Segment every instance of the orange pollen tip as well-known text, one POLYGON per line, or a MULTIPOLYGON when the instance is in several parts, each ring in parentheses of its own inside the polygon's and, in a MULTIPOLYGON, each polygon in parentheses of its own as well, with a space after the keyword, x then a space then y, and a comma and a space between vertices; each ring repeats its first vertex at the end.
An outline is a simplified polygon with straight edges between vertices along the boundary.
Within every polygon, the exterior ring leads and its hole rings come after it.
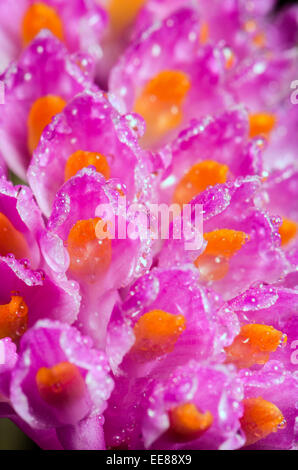
POLYGON ((250 138, 253 138, 257 136, 264 136, 268 139, 276 124, 276 118, 273 114, 265 113, 256 113, 258 114, 253 114, 249 116, 249 125, 250 129, 249 134, 250 138))
POLYGON ((65 168, 65 181, 69 180, 72 177, 80 170, 91 165, 95 167, 97 171, 102 174, 106 179, 110 179, 110 168, 108 164, 107 159, 102 154, 94 152, 90 152, 78 150, 71 155, 68 159, 65 168))
POLYGON ((119 34, 124 31, 132 24, 141 8, 144 4, 146 0, 125 0, 127 1, 119 0, 110 0, 108 4, 108 11, 110 19, 111 27, 114 33, 119 34))
POLYGON ((171 410, 169 414, 170 420, 170 429, 172 433, 173 433, 181 439, 186 440, 191 440, 195 439, 199 437, 205 432, 209 429, 213 422, 213 418, 212 414, 208 411, 202 414, 198 409, 195 404, 191 403, 186 403, 176 407, 171 410))
POLYGON ((80 398, 84 394, 85 388, 85 382, 77 366, 68 362, 62 362, 50 368, 43 367, 38 370, 36 376, 36 382, 39 393, 42 399, 51 406, 55 406, 68 404, 80 398))
POLYGON ((246 368, 256 364, 264 364, 270 359, 270 353, 274 352, 281 345, 286 345, 287 337, 282 332, 277 330, 271 326, 260 324, 247 324, 242 327, 240 332, 231 345, 225 349, 227 356, 226 362, 230 362, 233 363, 240 368, 246 368))
POLYGON ((254 45, 261 48, 265 46, 266 42, 266 38, 265 33, 261 32, 260 32, 256 34, 253 39, 253 43, 256 44, 254 45))
POLYGON ((56 10, 42 2, 36 2, 31 5, 27 10, 23 18, 22 27, 22 37, 24 46, 28 45, 42 29, 47 29, 51 31, 58 39, 63 40, 64 35, 63 32, 63 25, 61 20, 56 10))
POLYGON ((252 33, 256 31, 257 25, 255 21, 253 20, 249 20, 244 24, 244 28, 246 32, 252 33))
POLYGON ((226 229, 221 229, 206 233, 205 232, 204 237, 207 242, 207 245, 204 252, 195 260, 194 264, 199 269, 201 278, 207 281, 217 281, 223 279, 229 270, 229 261, 232 256, 234 256, 249 239, 249 236, 244 232, 226 229))
POLYGON ((174 105, 180 106, 190 88, 190 82, 188 76, 184 73, 180 71, 172 70, 165 70, 156 75, 153 79, 148 82, 143 91, 143 95, 151 97, 152 102, 157 101, 169 104, 174 105))
POLYGON ((15 228, 10 221, 4 214, 0 212, 0 255, 5 256, 10 253, 14 254, 17 259, 25 258, 28 256, 29 250, 26 240, 22 233, 15 229, 15 228))
POLYGON ((242 429, 246 437, 246 446, 251 445, 273 433, 285 427, 286 423, 282 413, 277 406, 261 397, 249 398, 243 401, 244 411, 243 417, 240 419, 242 429))
POLYGON ((228 166, 221 164, 211 160, 206 160, 194 165, 184 176, 178 184, 175 190, 173 199, 175 203, 177 203, 181 205, 189 203, 193 198, 210 186, 213 186, 217 184, 222 184, 226 182, 229 169, 228 166))
POLYGON ((23 298, 17 295, 13 295, 9 303, 4 305, 0 305, 0 339, 7 337, 10 337, 14 342, 18 341, 20 337, 24 334, 27 329, 28 325, 28 308, 23 298))
MULTIPOLYGON (((204 238, 207 242, 206 248, 202 256, 206 255, 217 256, 222 256, 229 259, 236 254, 249 239, 249 236, 245 232, 228 229, 221 229, 210 232, 204 233, 204 238)), ((199 257, 196 262, 199 261, 199 257)))
POLYGON ((166 70, 161 72, 146 84, 143 90, 135 102, 134 111, 142 116, 146 122, 146 133, 144 138, 144 142, 150 141, 150 142, 158 140, 170 131, 176 128, 180 123, 182 119, 182 105, 191 86, 190 80, 186 74, 180 71, 170 70, 166 70))
POLYGON ((283 246, 287 244, 294 239, 297 234, 298 228, 298 224, 295 222, 291 220, 287 219, 283 219, 282 225, 279 228, 279 233, 281 237, 281 245, 283 246))
POLYGON ((226 62, 225 65, 226 69, 231 69, 233 66, 235 62, 235 56, 233 52, 230 49, 226 49, 224 52, 226 62))
POLYGON ((42 133, 45 128, 51 121, 54 116, 62 111, 66 105, 66 101, 59 96, 51 95, 47 95, 36 100, 33 104, 30 110, 28 118, 28 148, 31 153, 35 150, 39 142, 42 133))
POLYGON ((143 355, 145 360, 149 360, 163 355, 172 351, 179 337, 186 327, 185 319, 183 315, 176 315, 160 310, 152 310, 142 316, 134 326, 135 342, 133 347, 133 351, 143 355))
POLYGON ((111 241, 109 238, 99 239, 96 234, 97 225, 103 219, 99 218, 93 218, 86 220, 79 220, 70 230, 67 241, 67 248, 70 258, 70 270, 73 274, 90 277, 90 281, 99 274, 103 274, 108 268, 110 264, 112 255, 111 250, 111 241))
POLYGON ((203 22, 200 30, 199 41, 200 39, 200 44, 206 44, 209 38, 209 24, 207 22, 203 22))

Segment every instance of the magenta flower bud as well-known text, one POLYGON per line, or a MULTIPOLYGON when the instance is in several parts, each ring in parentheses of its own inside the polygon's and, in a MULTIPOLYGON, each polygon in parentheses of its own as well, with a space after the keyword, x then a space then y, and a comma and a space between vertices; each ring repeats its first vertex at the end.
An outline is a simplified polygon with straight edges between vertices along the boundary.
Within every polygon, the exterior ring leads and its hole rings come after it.
POLYGON ((46 29, 62 41, 70 52, 73 53, 80 51, 91 54, 96 58, 100 57, 100 48, 99 43, 105 27, 107 19, 105 11, 99 5, 95 0, 74 0, 70 5, 68 1, 54 0, 43 0, 39 2, 32 2, 29 0, 20 0, 17 6, 13 0, 8 0, 5 5, 1 4, 0 11, 1 20, 0 25, 0 30, 1 40, 4 41, 0 57, 1 63, 0 72, 13 60, 17 59, 21 53, 23 48, 31 42, 39 32, 46 29))
POLYGON ((109 367, 104 352, 93 349, 91 341, 81 336, 79 332, 74 328, 61 323, 45 320, 40 322, 22 337, 19 359, 12 376, 10 394, 10 399, 13 407, 21 418, 34 428, 41 429, 57 428, 58 437, 62 443, 63 447, 68 448, 70 443, 88 441, 87 436, 80 437, 81 430, 87 427, 87 433, 91 432, 93 424, 98 428, 97 439, 93 435, 93 445, 97 441, 97 448, 105 446, 100 428, 104 422, 100 417, 106 407, 106 403, 113 387, 113 382, 109 374, 109 367))
POLYGON ((9 166, 19 177, 26 179, 26 172, 31 156, 37 145, 42 131, 55 115, 61 111, 69 100, 77 93, 86 89, 96 89, 92 82, 89 72, 85 70, 75 56, 71 56, 63 44, 48 31, 43 31, 21 54, 17 61, 12 63, 3 74, 0 79, 4 83, 5 97, 5 102, 1 107, 1 142, 0 149, 9 166), (14 119, 17 114, 18 119, 14 119))

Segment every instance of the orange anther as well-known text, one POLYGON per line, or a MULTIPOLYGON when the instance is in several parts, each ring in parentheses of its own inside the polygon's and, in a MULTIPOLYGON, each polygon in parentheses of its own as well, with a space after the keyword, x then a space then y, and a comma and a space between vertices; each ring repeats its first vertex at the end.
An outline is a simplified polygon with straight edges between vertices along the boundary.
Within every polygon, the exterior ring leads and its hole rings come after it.
POLYGON ((205 240, 208 242, 204 253, 214 256, 223 256, 227 258, 230 258, 235 255, 235 253, 241 249, 248 239, 248 235, 244 232, 230 229, 221 229, 210 232, 205 233, 204 236, 205 240))
POLYGON ((242 326, 239 334, 231 345, 225 349, 226 351, 227 357, 226 361, 233 363, 239 368, 246 368, 256 364, 264 364, 270 359, 270 353, 275 352, 279 345, 286 343, 286 336, 284 336, 282 332, 277 330, 271 326, 260 324, 249 324, 242 326))
POLYGON ((246 31, 250 33, 252 33, 256 31, 257 25, 255 21, 253 20, 248 20, 244 25, 245 32, 246 31))
POLYGON ((110 168, 106 159, 102 154, 94 152, 90 152, 78 150, 71 155, 68 159, 65 168, 65 182, 69 179, 82 169, 91 165, 95 167, 98 172, 103 174, 106 179, 109 179, 110 175, 110 168))
POLYGON ((213 418, 212 414, 208 411, 202 414, 198 409, 195 404, 191 403, 184 403, 186 404, 179 405, 172 409, 169 414, 170 418, 170 428, 171 432, 178 436, 178 438, 185 440, 191 440, 196 439, 209 429, 213 422, 213 418))
POLYGON ((22 32, 23 42, 25 46, 32 41, 39 32, 43 29, 47 29, 51 31, 58 39, 63 40, 63 25, 61 20, 56 10, 42 2, 36 2, 31 5, 27 10, 23 19, 22 28, 22 32))
POLYGON ((108 4, 108 11, 110 19, 112 31, 117 34, 121 33, 125 30, 132 24, 141 8, 146 0, 110 0, 108 4))
POLYGON ((151 80, 147 84, 137 99, 135 103, 134 111, 142 116, 146 122, 146 134, 144 138, 145 142, 152 142, 156 141, 162 137, 168 132, 176 128, 180 123, 182 119, 182 106, 191 85, 189 79, 185 73, 173 70, 166 70, 161 72, 151 80))
POLYGON ((266 36, 264 32, 259 32, 254 36, 253 41, 253 43, 258 47, 264 47, 266 44, 266 36))
POLYGON ((208 281, 216 281, 222 279, 227 273, 229 269, 229 259, 236 254, 247 241, 249 237, 245 232, 228 229, 222 229, 211 232, 204 233, 204 239, 208 242, 204 252, 195 260, 194 264, 199 270, 202 278, 208 281))
POLYGON ((265 113, 256 113, 249 116, 250 133, 249 131, 250 138, 253 138, 257 136, 263 136, 267 138, 269 137, 276 124, 276 118, 273 114, 265 113))
POLYGON ((298 224, 295 222, 291 220, 287 219, 283 219, 282 225, 279 228, 279 233, 281 237, 281 245, 283 246, 287 244, 294 239, 297 234, 298 228, 298 224))
POLYGON ((216 162, 211 160, 206 160, 194 165, 185 175, 178 184, 175 190, 173 199, 175 203, 177 203, 181 205, 189 203, 191 199, 210 186, 213 186, 217 184, 221 184, 226 182, 227 176, 229 170, 228 166, 216 162))
POLYGON ((161 356, 172 351, 179 337, 186 327, 185 323, 185 319, 183 315, 176 315, 160 310, 153 310, 147 313, 146 313, 139 319, 134 328, 134 331, 136 339, 133 348, 133 352, 142 355, 143 359, 148 360, 161 356))
POLYGON ((208 41, 209 37, 209 24, 207 22, 203 22, 201 26, 199 40, 200 38, 200 44, 204 44, 208 41))
POLYGON ((25 302, 22 297, 17 295, 13 295, 10 302, 4 305, 0 305, 0 339, 7 337, 9 337, 14 341, 18 341, 27 329, 28 323, 28 308, 25 302))
POLYGON ((79 220, 71 229, 67 241, 67 248, 70 258, 70 265, 69 270, 75 275, 87 277, 91 283, 96 280, 96 276, 103 274, 108 268, 110 264, 112 255, 111 246, 111 240, 108 238, 102 239, 98 239, 96 235, 96 225, 103 219, 97 218, 85 220, 79 220))
POLYGON ((285 420, 281 412, 277 406, 261 397, 249 398, 243 401, 244 409, 244 414, 240 421, 242 429, 246 436, 246 446, 253 444, 258 441, 277 431, 285 426, 285 420))
POLYGON ((36 374, 36 382, 39 393, 42 399, 51 406, 65 405, 78 399, 82 396, 85 390, 85 382, 77 366, 68 362, 63 362, 53 366, 52 368, 41 367, 36 374))
POLYGON ((65 100, 58 96, 52 95, 47 95, 36 100, 32 106, 28 118, 28 148, 31 153, 34 151, 38 144, 42 133, 44 129, 51 121, 54 116, 62 111, 66 105, 65 100))

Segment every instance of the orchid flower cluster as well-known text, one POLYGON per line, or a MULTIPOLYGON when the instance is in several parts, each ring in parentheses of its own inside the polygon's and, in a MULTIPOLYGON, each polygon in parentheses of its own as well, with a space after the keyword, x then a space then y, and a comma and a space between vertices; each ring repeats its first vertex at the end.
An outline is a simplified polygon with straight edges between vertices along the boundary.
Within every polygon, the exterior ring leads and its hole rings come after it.
POLYGON ((274 14, 274 0, 212 0, 164 0, 3 0, 0 4, 0 80, 4 95, 0 116, 0 418, 9 418, 43 449, 143 450, 148 449, 298 449, 298 165, 297 142, 298 116, 298 6, 292 6, 274 14), (129 203, 147 208, 151 203, 189 205, 193 216, 196 205, 202 206, 203 242, 200 248, 188 251, 182 241, 119 237, 98 238, 97 224, 110 224, 97 208, 107 204, 125 227, 132 223, 130 214, 120 215, 118 202, 124 196, 129 203))

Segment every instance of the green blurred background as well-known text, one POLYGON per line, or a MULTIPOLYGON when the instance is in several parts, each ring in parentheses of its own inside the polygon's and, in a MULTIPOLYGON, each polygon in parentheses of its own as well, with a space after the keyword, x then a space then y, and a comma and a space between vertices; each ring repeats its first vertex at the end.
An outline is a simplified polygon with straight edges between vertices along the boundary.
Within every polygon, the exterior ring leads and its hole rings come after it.
POLYGON ((18 450, 22 449, 31 450, 37 449, 37 446, 20 430, 18 428, 14 423, 7 419, 0 419, 0 450, 18 450))

